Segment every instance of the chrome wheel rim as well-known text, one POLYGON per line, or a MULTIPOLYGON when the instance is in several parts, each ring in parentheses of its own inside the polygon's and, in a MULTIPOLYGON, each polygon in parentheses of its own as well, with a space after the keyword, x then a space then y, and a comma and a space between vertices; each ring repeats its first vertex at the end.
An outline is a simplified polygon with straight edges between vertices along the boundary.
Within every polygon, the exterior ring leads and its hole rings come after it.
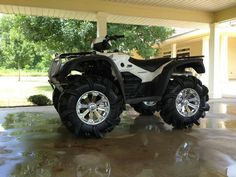
POLYGON ((182 90, 181 90, 179 94, 177 95, 176 102, 176 108, 179 114, 183 116, 184 117, 190 117, 196 114, 199 109, 200 105, 200 98, 198 94, 195 89, 190 88, 186 88, 182 90))
POLYGON ((92 90, 85 93, 78 99, 76 106, 76 111, 78 116, 80 120, 89 125, 96 125, 102 123, 107 117, 110 111, 110 104, 108 98, 101 92, 92 90))
POLYGON ((156 102, 154 101, 143 101, 143 103, 147 106, 155 106, 156 104, 156 102))

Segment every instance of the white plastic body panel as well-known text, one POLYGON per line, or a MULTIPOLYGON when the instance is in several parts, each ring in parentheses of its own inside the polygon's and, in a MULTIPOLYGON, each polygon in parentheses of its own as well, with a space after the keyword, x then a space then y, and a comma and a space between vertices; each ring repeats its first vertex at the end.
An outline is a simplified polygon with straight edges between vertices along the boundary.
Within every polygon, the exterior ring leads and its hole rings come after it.
POLYGON ((142 80, 142 83, 149 82, 150 82, 156 77, 161 74, 165 66, 166 66, 173 61, 170 61, 164 64, 160 67, 158 68, 153 72, 148 71, 133 64, 128 61, 130 57, 131 56, 121 53, 100 53, 98 54, 106 56, 112 59, 115 63, 120 72, 129 72, 138 77, 142 80))

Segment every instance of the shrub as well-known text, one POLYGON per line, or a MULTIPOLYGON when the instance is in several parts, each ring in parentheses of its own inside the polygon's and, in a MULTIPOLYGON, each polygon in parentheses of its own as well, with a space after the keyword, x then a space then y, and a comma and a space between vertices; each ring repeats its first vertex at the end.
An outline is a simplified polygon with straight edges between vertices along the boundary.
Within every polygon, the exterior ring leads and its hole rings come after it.
POLYGON ((50 105, 51 104, 51 100, 47 97, 44 95, 40 94, 38 95, 33 95, 28 98, 28 101, 36 105, 41 106, 50 105))

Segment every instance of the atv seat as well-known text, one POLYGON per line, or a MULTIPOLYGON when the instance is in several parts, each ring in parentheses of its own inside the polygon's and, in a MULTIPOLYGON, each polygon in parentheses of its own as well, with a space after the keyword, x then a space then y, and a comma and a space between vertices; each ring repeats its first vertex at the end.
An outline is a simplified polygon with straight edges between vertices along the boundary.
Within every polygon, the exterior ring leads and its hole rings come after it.
POLYGON ((132 58, 130 58, 129 61, 130 62, 135 65, 146 70, 147 70, 151 72, 153 72, 164 64, 172 60, 171 58, 160 58, 145 60, 140 60, 132 58))

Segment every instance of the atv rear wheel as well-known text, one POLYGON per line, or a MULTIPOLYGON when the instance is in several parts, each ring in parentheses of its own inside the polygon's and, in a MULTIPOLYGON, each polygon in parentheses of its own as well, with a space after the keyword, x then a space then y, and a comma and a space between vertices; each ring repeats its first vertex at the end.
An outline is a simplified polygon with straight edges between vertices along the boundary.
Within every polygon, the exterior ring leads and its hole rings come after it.
POLYGON ((208 95, 208 88, 202 85, 201 81, 196 78, 192 76, 187 77, 183 76, 178 77, 174 77, 174 79, 170 81, 168 87, 164 96, 162 100, 162 108, 160 114, 164 121, 169 124, 172 124, 174 128, 179 129, 190 127, 194 124, 199 125, 198 119, 205 117, 205 111, 209 111, 209 106, 207 102, 209 98, 208 95))
POLYGON ((110 81, 104 78, 86 77, 82 77, 76 81, 76 84, 72 85, 70 88, 65 90, 60 97, 58 108, 59 108, 59 114, 64 125, 72 132, 77 136, 94 136, 98 138, 103 137, 106 132, 110 132, 120 121, 119 115, 122 111, 122 98, 119 94, 119 91, 114 84, 110 81))
POLYGON ((157 103, 153 101, 144 101, 142 102, 141 102, 137 104, 131 104, 131 105, 134 109, 137 112, 143 115, 153 115, 155 112, 157 108, 157 103))

